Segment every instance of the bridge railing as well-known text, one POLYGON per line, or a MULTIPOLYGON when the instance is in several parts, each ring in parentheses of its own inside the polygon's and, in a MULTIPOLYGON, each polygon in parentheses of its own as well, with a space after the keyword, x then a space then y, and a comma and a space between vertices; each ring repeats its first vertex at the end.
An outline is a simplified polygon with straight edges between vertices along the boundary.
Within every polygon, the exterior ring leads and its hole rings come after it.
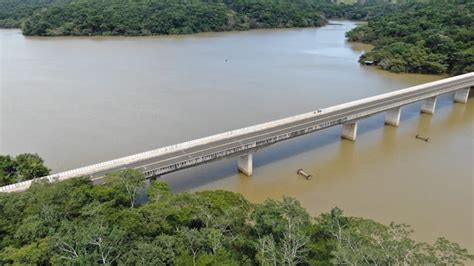
POLYGON ((295 122, 325 114, 342 110, 363 104, 384 99, 393 98, 403 95, 407 95, 414 92, 421 92, 425 90, 432 90, 437 88, 441 88, 459 83, 471 82, 471 86, 474 85, 474 72, 457 76, 428 83, 419 85, 404 89, 341 104, 323 109, 323 113, 314 111, 298 115, 256 125, 229 131, 209 136, 144 152, 107 161, 67 171, 9 185, 0 187, 0 192, 13 191, 29 187, 31 183, 40 180, 47 180, 51 182, 55 180, 64 180, 70 178, 81 176, 86 176, 100 171, 114 168, 118 166, 124 166, 144 160, 152 159, 156 157, 183 150, 227 139, 257 132, 267 129, 295 122))

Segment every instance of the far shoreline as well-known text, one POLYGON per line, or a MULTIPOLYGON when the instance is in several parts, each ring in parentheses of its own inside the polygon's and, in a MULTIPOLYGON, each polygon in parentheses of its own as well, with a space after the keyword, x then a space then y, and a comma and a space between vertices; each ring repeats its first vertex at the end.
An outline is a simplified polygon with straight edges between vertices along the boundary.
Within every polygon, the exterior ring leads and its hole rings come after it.
POLYGON ((18 30, 24 37, 31 38, 56 38, 69 37, 73 38, 96 37, 128 37, 136 38, 139 37, 150 37, 173 36, 189 36, 202 34, 221 33, 232 33, 254 31, 280 30, 313 29, 321 28, 330 25, 344 25, 337 22, 353 22, 357 25, 367 23, 367 21, 341 18, 333 18, 331 19, 327 19, 325 24, 320 26, 298 27, 268 27, 256 28, 244 29, 240 30, 236 29, 225 31, 205 31, 192 33, 170 34, 158 34, 136 35, 122 35, 124 34, 112 35, 95 34, 87 35, 24 35, 21 27, 17 28, 6 28, 0 27, 0 30, 4 31, 7 30, 18 30))

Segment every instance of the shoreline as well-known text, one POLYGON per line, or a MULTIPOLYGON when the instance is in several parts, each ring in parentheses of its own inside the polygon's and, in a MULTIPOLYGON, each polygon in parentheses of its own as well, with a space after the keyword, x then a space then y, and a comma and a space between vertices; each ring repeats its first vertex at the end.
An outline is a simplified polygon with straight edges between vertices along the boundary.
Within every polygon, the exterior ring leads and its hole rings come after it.
POLYGON ((320 26, 298 27, 268 27, 256 28, 244 29, 240 30, 238 29, 234 29, 226 31, 206 31, 190 33, 172 34, 157 34, 135 35, 113 35, 115 34, 109 35, 100 34, 82 35, 24 35, 22 28, 0 28, 0 30, 19 30, 24 37, 33 38, 54 38, 69 37, 73 38, 96 37, 120 37, 118 38, 129 37, 133 38, 142 37, 148 37, 177 36, 189 36, 202 34, 217 33, 232 33, 253 31, 276 30, 280 30, 289 29, 287 30, 296 29, 315 29, 323 27, 329 25, 343 25, 341 24, 333 24, 329 23, 320 26))

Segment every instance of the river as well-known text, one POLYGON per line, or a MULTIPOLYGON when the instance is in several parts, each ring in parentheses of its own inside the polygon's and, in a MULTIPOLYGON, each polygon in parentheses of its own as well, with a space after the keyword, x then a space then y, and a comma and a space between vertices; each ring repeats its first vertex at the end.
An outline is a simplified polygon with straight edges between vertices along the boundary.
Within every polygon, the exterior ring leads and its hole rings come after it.
MULTIPOLYGON (((25 37, 17 30, 0 30, 0 154, 39 153, 55 173, 73 168, 296 114, 395 90, 441 78, 442 76, 394 74, 358 65, 357 58, 370 46, 345 42, 344 33, 355 26, 354 22, 336 21, 322 28, 261 30, 243 32, 209 33, 181 36, 139 37, 77 37, 43 38, 25 37)), ((246 177, 237 173, 235 160, 225 160, 176 173, 163 177, 175 191, 217 189, 237 191, 256 202, 285 195, 296 197, 315 216, 337 205, 350 215, 367 217, 386 223, 393 221, 412 225, 417 239, 431 242, 438 236, 444 236, 474 251, 473 213, 474 101, 472 97, 466 105, 452 104, 450 96, 440 98, 435 116, 419 115, 419 104, 404 107, 400 128, 384 126, 382 114, 361 121, 357 142, 340 140, 340 128, 333 128, 278 144, 257 152, 254 157, 254 177, 246 177), (313 180, 306 180, 295 173, 299 167, 313 175, 313 180), (427 143, 414 139, 415 134, 429 135, 431 142, 427 143)))

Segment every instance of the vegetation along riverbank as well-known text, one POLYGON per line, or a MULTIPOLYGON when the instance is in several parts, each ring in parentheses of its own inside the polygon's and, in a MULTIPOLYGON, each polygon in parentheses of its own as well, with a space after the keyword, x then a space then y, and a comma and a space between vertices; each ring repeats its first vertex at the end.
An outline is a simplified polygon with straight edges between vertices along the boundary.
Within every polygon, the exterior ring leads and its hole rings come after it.
POLYGON ((181 34, 215 31, 245 30, 263 28, 313 27, 326 25, 328 19, 337 18, 368 20, 367 24, 358 27, 347 34, 349 41, 369 43, 375 45, 375 49, 363 55, 360 59, 361 63, 369 61, 378 67, 393 72, 398 72, 438 74, 447 73, 455 75, 474 71, 474 37, 472 29, 474 25, 474 3, 470 1, 400 1, 400 3, 389 3, 385 1, 366 1, 354 4, 336 4, 330 1, 316 0, 292 1, 174 1, 152 0, 125 1, 117 0, 106 1, 86 0, 77 1, 73 0, 0 0, 0 27, 21 27, 24 35, 31 36, 72 36, 109 35, 131 36, 181 34))
POLYGON ((439 1, 427 3, 413 3, 402 5, 397 10, 370 19, 367 24, 361 25, 346 34, 350 41, 369 43, 376 46, 373 50, 361 56, 360 62, 373 61, 380 68, 394 72, 425 73, 439 74, 444 73, 449 73, 453 75, 474 72, 474 2, 470 1, 464 3, 439 1))
POLYGON ((124 170, 107 176, 105 185, 95 185, 87 178, 78 178, 56 183, 37 183, 24 193, 0 193, 0 264, 26 264, 49 265, 77 264, 90 265, 100 264, 117 265, 282 265, 377 264, 388 265, 415 264, 450 265, 463 263, 474 258, 464 248, 443 238, 439 238, 434 244, 420 243, 410 239, 411 229, 406 225, 393 223, 387 226, 368 219, 345 216, 341 210, 336 208, 315 218, 311 217, 298 201, 292 198, 284 198, 280 200, 267 200, 259 204, 253 204, 237 193, 222 191, 207 191, 192 193, 172 193, 166 183, 155 181, 147 189, 148 201, 138 205, 137 196, 144 187, 143 175, 135 170, 124 170))
POLYGON ((2 186, 36 178, 48 175, 51 171, 44 164, 43 159, 36 154, 21 154, 14 157, 7 155, 0 155, 0 186, 2 186))

